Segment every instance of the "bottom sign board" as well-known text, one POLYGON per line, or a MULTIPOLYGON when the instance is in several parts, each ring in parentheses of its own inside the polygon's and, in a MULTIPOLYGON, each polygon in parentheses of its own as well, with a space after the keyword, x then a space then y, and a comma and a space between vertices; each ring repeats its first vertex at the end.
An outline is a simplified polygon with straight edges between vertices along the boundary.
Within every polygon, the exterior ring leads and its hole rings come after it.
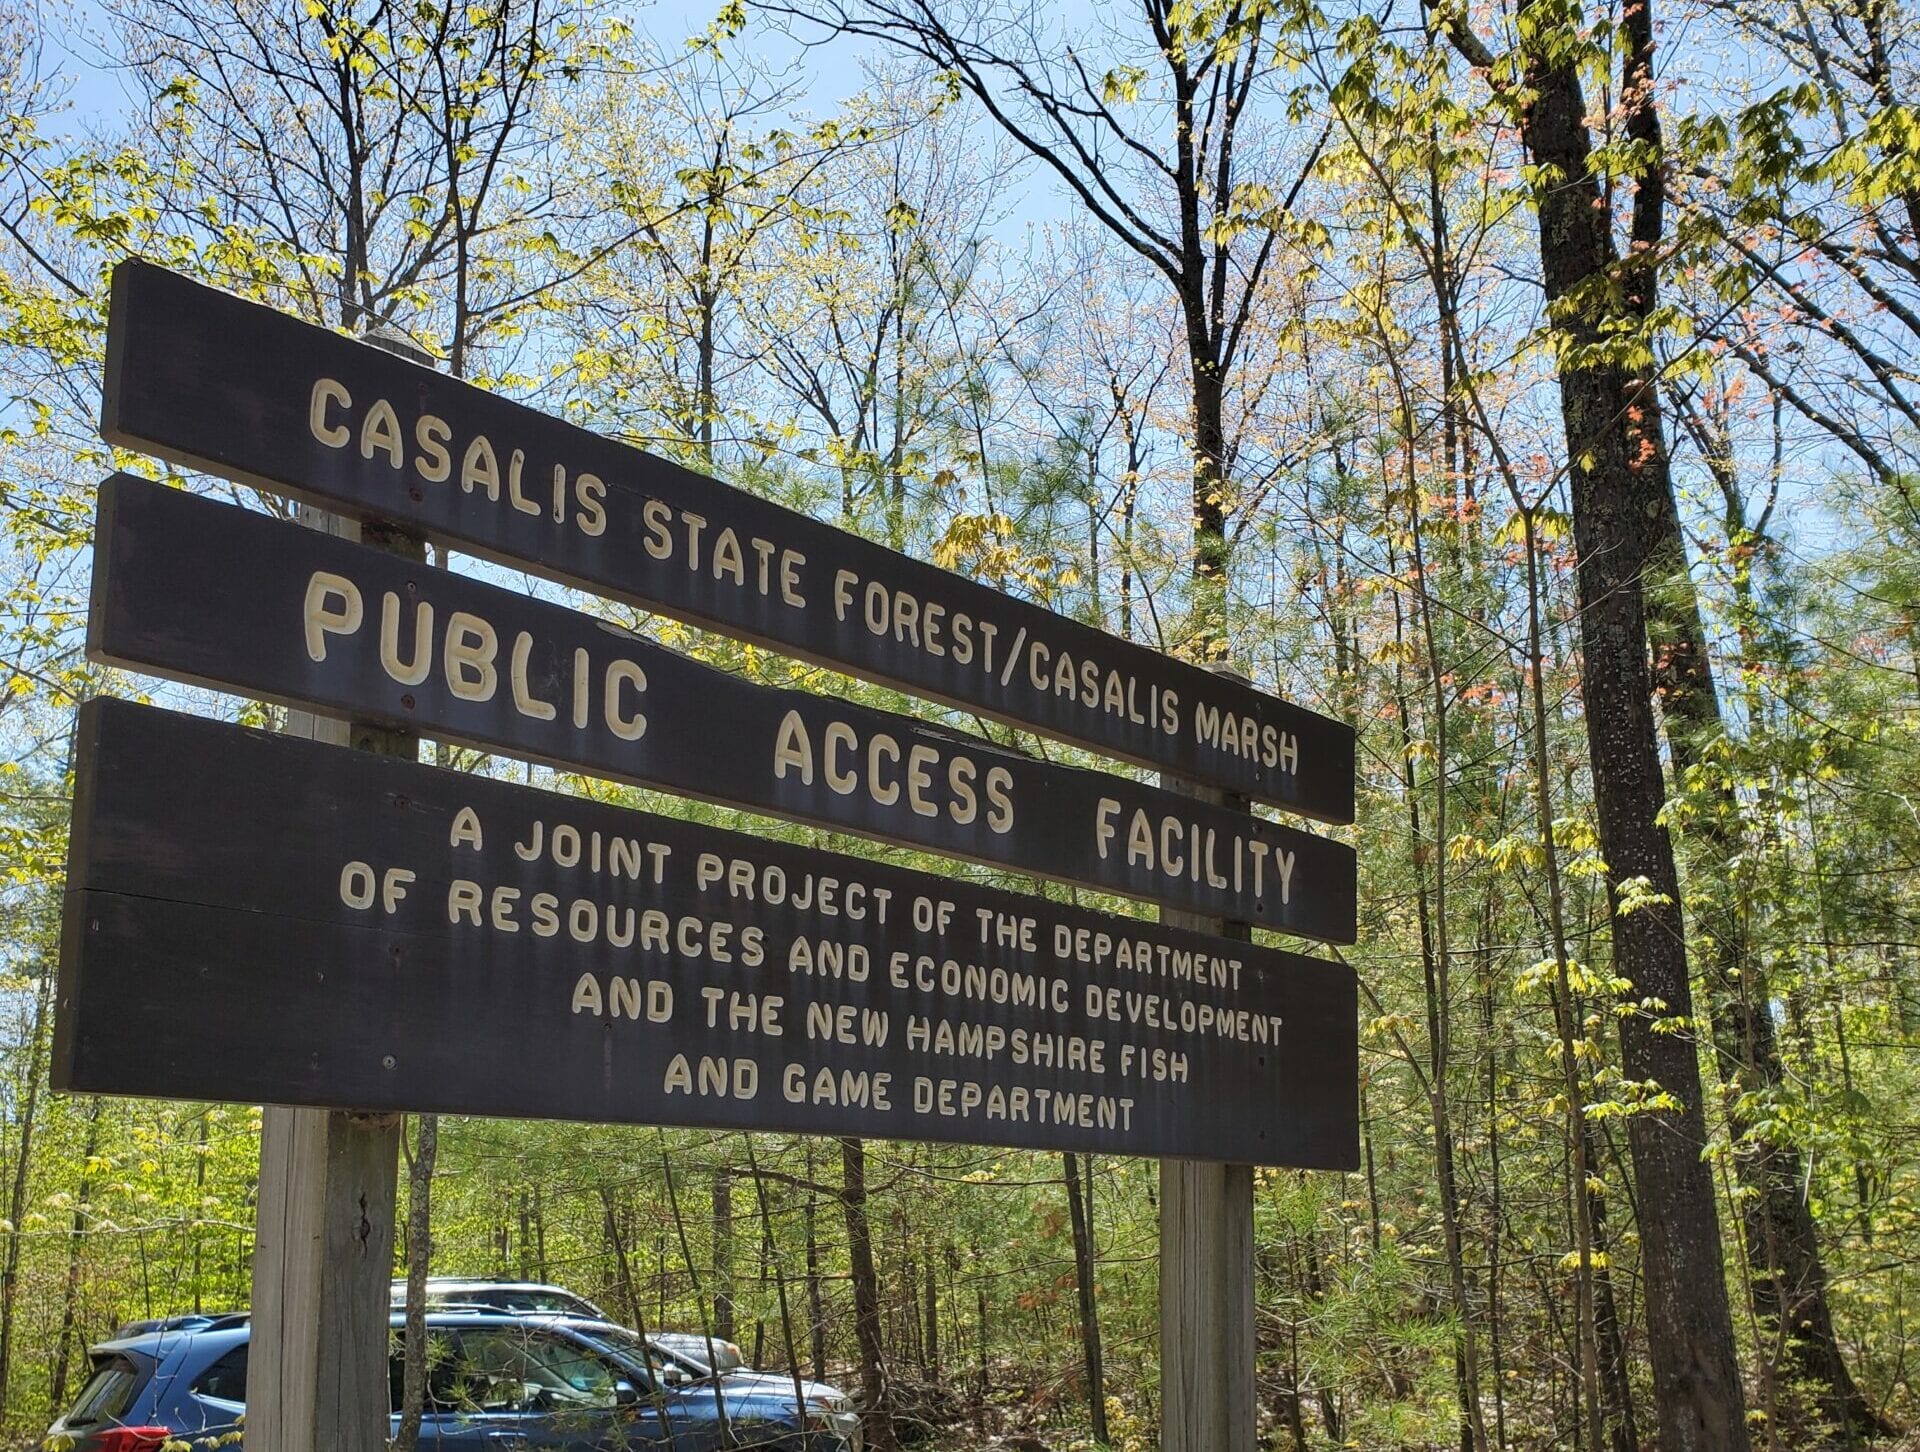
POLYGON ((1350 1169, 1358 1163, 1355 977, 1344 966, 518 785, 99 699, 80 713, 76 806, 56 1015, 55 1087, 92 1093, 818 1133, 1350 1169))

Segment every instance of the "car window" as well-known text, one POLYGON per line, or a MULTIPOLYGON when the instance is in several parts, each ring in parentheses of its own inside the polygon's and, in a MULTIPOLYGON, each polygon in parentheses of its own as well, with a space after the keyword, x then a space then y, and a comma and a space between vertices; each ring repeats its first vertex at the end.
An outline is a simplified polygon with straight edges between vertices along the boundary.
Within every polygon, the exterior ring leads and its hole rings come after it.
POLYGON ((141 1381, 140 1371, 129 1358, 114 1356, 96 1360, 92 1375, 82 1389, 66 1419, 67 1427, 78 1427, 118 1418, 124 1413, 141 1381))
POLYGON ((516 1305, 515 1309, 523 1309, 541 1313, 583 1316, 598 1316, 593 1307, 579 1298, 561 1292, 529 1292, 524 1294, 525 1306, 516 1305))
MULTIPOLYGON (((426 1391, 427 1411, 451 1409, 457 1388, 455 1370, 457 1348, 451 1334, 430 1328, 428 1342, 429 1365, 426 1391)), ((405 1329, 396 1327, 390 1334, 390 1406, 395 1415, 402 1410, 405 1362, 405 1329)))
POLYGON ((660 1345, 650 1345, 634 1331, 611 1324, 600 1324, 580 1332, 597 1344, 611 1351, 630 1365, 637 1361, 657 1371, 670 1371, 683 1375, 699 1376, 704 1374, 702 1369, 660 1345))
POLYGON ((607 1363, 578 1345, 524 1327, 463 1329, 450 1375, 451 1410, 474 1412, 571 1412, 612 1408, 617 1404, 616 1377, 607 1363))
POLYGON ((191 1389, 201 1396, 244 1405, 246 1397, 246 1381, 249 1345, 243 1342, 223 1356, 204 1372, 191 1389))

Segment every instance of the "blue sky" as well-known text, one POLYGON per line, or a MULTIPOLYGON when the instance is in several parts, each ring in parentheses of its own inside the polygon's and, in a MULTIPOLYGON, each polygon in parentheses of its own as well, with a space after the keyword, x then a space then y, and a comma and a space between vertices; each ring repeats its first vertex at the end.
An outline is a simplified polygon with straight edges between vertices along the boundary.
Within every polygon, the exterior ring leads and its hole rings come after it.
MULTIPOLYGON (((112 120, 128 98, 109 66, 103 40, 110 22, 96 0, 61 0, 55 4, 43 4, 42 19, 47 45, 45 68, 64 77, 69 105, 68 125, 77 130, 112 120)), ((827 115, 865 83, 862 65, 868 51, 864 44, 842 40, 808 46, 755 20, 742 45, 777 69, 791 64, 803 81, 807 107, 816 115, 827 115)), ((626 17, 663 52, 670 53, 707 28, 714 18, 718 3, 666 3, 629 8, 626 17)))

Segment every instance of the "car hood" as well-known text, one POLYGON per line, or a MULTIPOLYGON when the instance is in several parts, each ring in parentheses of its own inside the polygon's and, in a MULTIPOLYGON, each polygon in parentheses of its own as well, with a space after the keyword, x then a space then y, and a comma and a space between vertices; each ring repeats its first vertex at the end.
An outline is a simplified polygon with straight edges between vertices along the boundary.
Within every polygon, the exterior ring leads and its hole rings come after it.
MULTIPOLYGON (((727 1374, 722 1380, 728 1387, 741 1386, 791 1394, 795 1385, 793 1376, 783 1373, 742 1368, 727 1374)), ((822 1383, 802 1379, 799 1384, 802 1397, 809 1400, 851 1400, 838 1389, 822 1383)))
MULTIPOLYGON (((742 1368, 715 1381, 708 1379, 684 1384, 674 1389, 674 1397, 683 1403, 713 1405, 716 1387, 730 1414, 736 1415, 748 1409, 763 1412, 775 1411, 791 1415, 794 1405, 794 1381, 790 1375, 742 1368)), ((840 1402, 846 1399, 836 1388, 802 1379, 801 1392, 804 1400, 840 1402)))

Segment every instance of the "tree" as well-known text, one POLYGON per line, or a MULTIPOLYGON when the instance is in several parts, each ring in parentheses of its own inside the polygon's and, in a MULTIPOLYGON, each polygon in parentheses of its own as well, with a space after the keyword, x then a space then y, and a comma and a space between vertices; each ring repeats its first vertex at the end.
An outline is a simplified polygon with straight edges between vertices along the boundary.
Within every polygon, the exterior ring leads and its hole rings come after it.
MULTIPOLYGON (((1828 1294, 1828 1277, 1804 1183, 1802 1154, 1792 1142, 1766 1127, 1754 1109, 1788 1079, 1779 1046, 1766 955, 1739 900, 1742 860, 1753 845, 1739 798, 1739 754, 1723 710, 1699 599, 1690 578, 1678 500, 1669 495, 1658 567, 1650 576, 1656 675, 1685 827, 1704 850, 1696 893, 1710 931, 1708 1013, 1713 1042, 1729 1098, 1727 1112, 1735 1168, 1744 1192, 1740 1210, 1753 1307, 1762 1328, 1770 1397, 1784 1382, 1812 1387, 1820 1418, 1844 1447, 1891 1430, 1856 1387, 1837 1335, 1828 1294)), ((1704 390, 1676 388, 1674 413, 1705 465, 1722 503, 1727 548, 1735 555, 1735 620, 1741 644, 1732 664, 1738 676, 1752 682, 1763 637, 1754 581, 1769 551, 1768 524, 1778 494, 1754 515, 1739 473, 1724 398, 1709 375, 1704 390)), ((1766 708, 1750 685, 1742 703, 1750 734, 1765 736, 1766 708)))
POLYGON ((1120 244, 1161 276, 1180 306, 1187 371, 1193 604, 1190 647, 1205 660, 1227 655, 1228 521, 1241 506, 1225 407, 1268 269, 1280 265, 1301 229, 1292 215, 1320 144, 1310 143, 1284 192, 1270 180, 1284 163, 1271 139, 1273 118, 1265 113, 1282 74, 1268 7, 1255 1, 1189 7, 1169 0, 1141 0, 1133 31, 1074 35, 1032 13, 995 6, 963 12, 938 0, 831 1, 807 7, 769 7, 845 34, 874 39, 927 63, 947 86, 966 94, 1120 244))
POLYGON ((1684 298, 1700 332, 1731 354, 1816 433, 1830 438, 1908 509, 1916 509, 1911 480, 1920 462, 1920 390, 1903 361, 1920 341, 1920 140, 1916 140, 1912 101, 1920 76, 1913 8, 1896 0, 1809 0, 1713 0, 1705 12, 1719 30, 1754 50, 1771 78, 1754 92, 1719 86, 1718 105, 1686 128, 1690 166, 1680 181, 1682 260, 1698 273, 1699 286, 1684 298))
POLYGON ((1620 34, 1626 137, 1614 153, 1595 150, 1581 73, 1593 61, 1575 18, 1545 11, 1538 0, 1523 0, 1516 13, 1521 38, 1513 54, 1496 57, 1456 7, 1435 19, 1467 63, 1486 72, 1512 105, 1536 182, 1541 273, 1554 337, 1576 543, 1584 675, 1582 690, 1601 843, 1613 891, 1613 971, 1629 985, 1620 1020, 1622 1067, 1637 1102, 1628 1124, 1640 1202, 1656 1407, 1661 1444, 1671 1452, 1745 1449, 1748 1442, 1712 1187, 1677 866, 1661 813, 1666 798, 1653 715, 1646 572, 1657 567, 1671 487, 1651 340, 1665 211, 1664 160, 1654 90, 1652 0, 1628 6, 1620 34), (1633 184, 1629 246, 1623 259, 1603 184, 1614 166, 1633 184))

